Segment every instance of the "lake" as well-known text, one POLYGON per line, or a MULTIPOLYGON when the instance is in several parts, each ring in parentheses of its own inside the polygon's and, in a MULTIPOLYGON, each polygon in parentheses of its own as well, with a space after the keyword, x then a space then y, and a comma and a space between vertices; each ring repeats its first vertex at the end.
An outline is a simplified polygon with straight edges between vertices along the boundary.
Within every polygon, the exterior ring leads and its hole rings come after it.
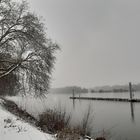
MULTIPOLYGON (((108 137, 111 140, 140 140, 140 103, 120 102, 107 101, 83 100, 78 100, 80 99, 74 100, 68 98, 73 95, 69 94, 59 94, 55 93, 57 94, 48 94, 47 98, 42 100, 38 99, 30 98, 18 98, 12 97, 12 99, 16 101, 18 105, 25 109, 30 113, 34 115, 37 119, 39 114, 46 110, 46 108, 52 108, 56 107, 61 108, 65 108, 67 112, 72 114, 72 118, 71 122, 74 124, 78 123, 82 120, 90 106, 91 110, 91 117, 93 129, 93 135, 96 136, 104 135, 108 137)), ((125 92, 127 93, 86 93, 80 94, 81 97, 98 97, 119 98, 129 98, 129 93, 125 92)), ((134 94, 134 98, 139 98, 140 100, 140 92, 136 92, 132 94, 134 94)), ((79 94, 74 95, 79 96, 79 94)))

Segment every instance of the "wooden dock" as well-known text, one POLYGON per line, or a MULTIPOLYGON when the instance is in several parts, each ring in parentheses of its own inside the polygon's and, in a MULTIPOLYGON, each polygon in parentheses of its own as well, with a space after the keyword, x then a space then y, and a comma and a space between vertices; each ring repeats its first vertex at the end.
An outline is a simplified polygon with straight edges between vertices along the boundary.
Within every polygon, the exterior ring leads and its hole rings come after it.
POLYGON ((95 100, 108 101, 112 101, 125 102, 140 102, 140 99, 134 99, 120 98, 107 98, 93 97, 70 97, 70 99, 74 99, 72 100, 76 99, 85 100, 95 100))

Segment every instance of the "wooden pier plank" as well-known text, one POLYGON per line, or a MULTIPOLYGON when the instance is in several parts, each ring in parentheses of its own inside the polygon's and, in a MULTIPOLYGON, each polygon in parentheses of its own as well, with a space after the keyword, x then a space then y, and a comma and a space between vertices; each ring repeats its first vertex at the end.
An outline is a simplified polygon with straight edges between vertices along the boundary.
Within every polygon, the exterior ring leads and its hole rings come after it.
POLYGON ((70 99, 75 99, 88 100, 98 100, 109 101, 113 101, 126 102, 140 102, 140 99, 134 99, 120 98, 107 98, 93 97, 70 97, 70 99))

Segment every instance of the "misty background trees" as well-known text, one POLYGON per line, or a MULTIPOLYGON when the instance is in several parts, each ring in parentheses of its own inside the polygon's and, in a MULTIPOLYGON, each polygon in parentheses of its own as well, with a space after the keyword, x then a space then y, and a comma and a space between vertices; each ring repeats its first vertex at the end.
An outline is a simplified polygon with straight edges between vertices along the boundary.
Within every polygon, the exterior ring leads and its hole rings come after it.
POLYGON ((46 29, 40 18, 36 15, 30 12, 29 11, 28 5, 25 1, 19 2, 15 2, 11 0, 1 0, 0 3, 0 94, 4 94, 8 92, 11 94, 19 93, 23 94, 27 94, 44 95, 48 90, 51 77, 51 73, 54 66, 55 60, 55 50, 59 49, 58 45, 46 36, 46 29))

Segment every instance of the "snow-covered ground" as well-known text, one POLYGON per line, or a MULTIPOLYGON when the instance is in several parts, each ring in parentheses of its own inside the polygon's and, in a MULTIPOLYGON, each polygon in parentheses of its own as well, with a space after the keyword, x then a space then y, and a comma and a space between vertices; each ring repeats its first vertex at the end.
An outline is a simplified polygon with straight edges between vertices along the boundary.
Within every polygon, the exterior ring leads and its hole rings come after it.
POLYGON ((36 128, 32 126, 27 123, 26 123, 9 112, 4 109, 1 105, 3 102, 2 98, 1 100, 0 98, 0 140, 56 140, 55 137, 49 134, 44 133, 40 131, 36 128))

